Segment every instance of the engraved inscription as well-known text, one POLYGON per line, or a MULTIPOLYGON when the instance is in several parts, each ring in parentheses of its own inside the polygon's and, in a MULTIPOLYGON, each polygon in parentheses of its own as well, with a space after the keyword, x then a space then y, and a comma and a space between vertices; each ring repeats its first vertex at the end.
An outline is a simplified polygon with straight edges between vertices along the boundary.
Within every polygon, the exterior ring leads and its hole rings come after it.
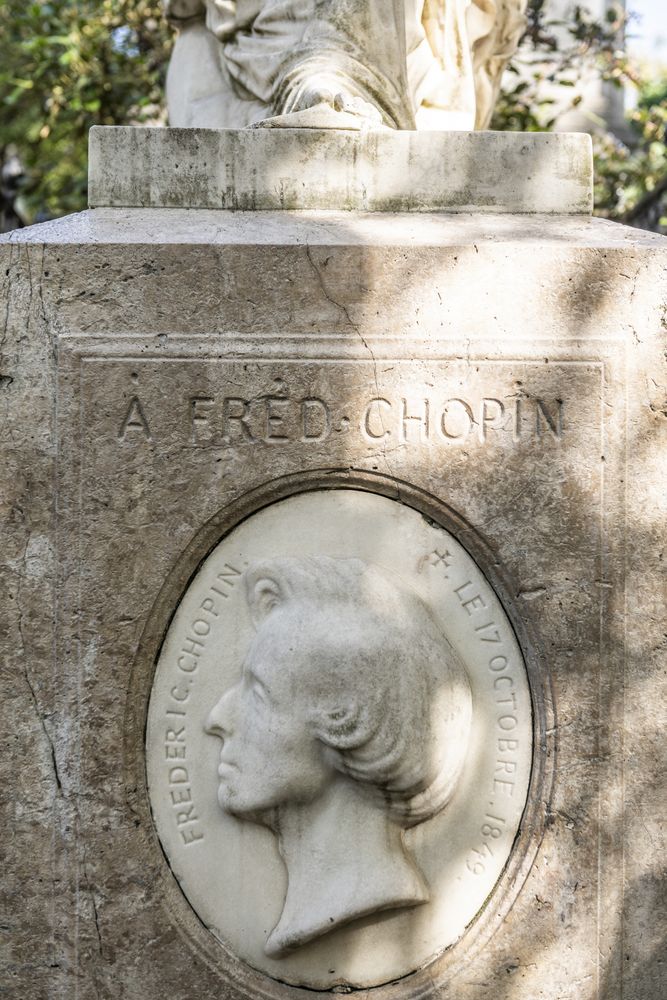
POLYGON ((313 397, 294 399, 283 396, 264 396, 258 399, 245 399, 241 397, 227 397, 217 400, 209 396, 192 396, 189 401, 190 439, 194 445, 211 444, 257 443, 278 444, 292 441, 317 442, 325 440, 332 431, 330 408, 323 400, 313 397))
POLYGON ((167 709, 164 716, 179 719, 178 723, 169 722, 165 725, 163 747, 169 797, 173 818, 183 844, 187 846, 203 840, 204 835, 198 822, 199 818, 193 801, 189 770, 186 721, 187 717, 186 704, 189 697, 189 691, 187 687, 172 689, 171 696, 178 706, 167 709))
POLYGON ((151 441, 152 437, 148 422, 141 401, 137 396, 133 396, 126 408, 122 419, 118 433, 118 437, 119 441, 125 441, 128 436, 132 437, 132 432, 146 440, 151 441))
MULTIPOLYGON (((231 395, 217 396, 196 393, 188 396, 179 415, 179 432, 194 448, 260 445, 281 447, 296 443, 312 447, 327 442, 334 434, 355 434, 371 446, 389 444, 412 446, 433 444, 437 446, 476 445, 490 446, 534 441, 544 445, 560 442, 566 429, 563 400, 521 396, 486 396, 476 399, 453 396, 443 398, 411 395, 397 397, 379 396, 349 400, 326 400, 317 396, 301 396, 261 394, 256 396, 231 395)), ((151 415, 150 427, 145 405, 137 395, 119 405, 117 440, 122 443, 154 439, 156 422, 151 415)))
POLYGON ((212 622, 220 616, 220 602, 226 600, 242 575, 242 571, 225 562, 209 585, 207 593, 199 603, 191 620, 185 630, 172 664, 171 679, 174 683, 170 686, 164 714, 165 718, 164 757, 168 770, 169 799, 173 809, 173 816, 184 846, 192 845, 204 839, 198 812, 193 799, 188 756, 188 735, 191 719, 188 709, 193 681, 191 676, 196 673, 212 629, 212 622))
POLYGON ((454 397, 440 402, 428 398, 416 399, 401 398, 393 401, 384 397, 373 398, 363 407, 360 429, 366 439, 377 442, 393 439, 401 443, 437 442, 460 443, 477 440, 482 444, 505 437, 515 442, 531 439, 548 437, 557 441, 563 436, 563 400, 530 399, 517 396, 511 398, 485 397, 476 402, 454 397))
POLYGON ((226 562, 208 588, 208 594, 201 602, 198 609, 198 616, 191 623, 184 638, 176 661, 178 670, 187 674, 193 673, 197 670, 199 658, 205 647, 205 640, 210 635, 212 620, 219 617, 219 601, 229 599, 229 593, 235 586, 241 576, 242 571, 226 562))

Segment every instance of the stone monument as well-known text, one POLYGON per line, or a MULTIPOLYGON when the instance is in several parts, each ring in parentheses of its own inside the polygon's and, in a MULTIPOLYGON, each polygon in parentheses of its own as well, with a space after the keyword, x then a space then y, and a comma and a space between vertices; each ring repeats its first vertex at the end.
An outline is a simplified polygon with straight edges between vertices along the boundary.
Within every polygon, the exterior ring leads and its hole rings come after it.
POLYGON ((664 687, 664 476, 666 240, 593 218, 590 139, 582 135, 499 134, 468 129, 486 122, 504 60, 516 39, 522 4, 506 2, 196 2, 172 0, 168 14, 182 21, 168 87, 172 117, 186 127, 92 129, 88 211, 2 237, 3 653, 6 721, 2 987, 11 998, 284 999, 354 991, 382 1000, 450 997, 466 1000, 658 1000, 664 996, 661 691, 664 687))

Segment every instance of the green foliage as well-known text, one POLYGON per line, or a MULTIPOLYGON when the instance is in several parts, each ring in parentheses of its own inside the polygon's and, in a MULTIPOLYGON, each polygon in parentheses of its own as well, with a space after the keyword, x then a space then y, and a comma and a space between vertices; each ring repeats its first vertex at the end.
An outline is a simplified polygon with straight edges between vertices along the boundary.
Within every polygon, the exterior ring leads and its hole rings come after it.
POLYGON ((90 125, 140 124, 161 115, 164 76, 172 34, 162 18, 160 0, 51 0, 31 3, 27 0, 3 0, 0 6, 0 152, 14 145, 27 172, 21 197, 29 218, 54 216, 82 209, 86 205, 87 136, 90 125))
POLYGON ((609 86, 626 88, 626 93, 636 95, 636 108, 628 117, 628 127, 622 138, 615 135, 599 120, 593 130, 596 214, 657 230, 667 230, 667 150, 666 146, 667 100, 667 72, 659 80, 646 77, 630 59, 621 44, 627 20, 620 6, 609 10, 604 20, 594 20, 582 5, 573 5, 566 19, 548 19, 546 0, 529 0, 528 27, 521 47, 509 68, 507 85, 497 105, 492 128, 533 131, 551 130, 561 115, 577 107, 582 98, 575 88, 583 75, 595 72, 609 86), (573 95, 567 100, 568 87, 573 95))
MULTIPOLYGON (((29 220, 81 210, 86 205, 87 133, 92 124, 139 124, 164 120, 164 79, 173 34, 162 17, 160 0, 1 0, 0 5, 0 164, 7 148, 15 148, 27 172, 20 201, 29 220)), ((625 18, 620 9, 610 11, 603 20, 595 20, 577 3, 563 20, 548 18, 549 0, 529 0, 527 29, 521 49, 512 63, 494 116, 493 128, 533 131, 552 130, 561 112, 577 106, 581 99, 575 87, 585 72, 598 72, 609 85, 635 88, 638 100, 623 141, 606 130, 601 121, 594 137, 598 212, 611 218, 659 228, 667 207, 667 155, 665 146, 667 114, 667 74, 660 80, 644 80, 620 45, 625 18)))
POLYGON ((637 106, 628 117, 635 139, 631 144, 621 143, 608 132, 594 136, 596 167, 595 197, 598 214, 655 230, 667 232, 667 73, 661 79, 639 83, 637 106))
POLYGON ((509 66, 504 86, 494 114, 493 127, 502 130, 545 131, 553 128, 561 114, 578 106, 582 97, 575 89, 585 75, 594 71, 606 81, 620 87, 633 78, 632 66, 624 51, 619 48, 625 20, 621 9, 611 10, 603 21, 595 21, 584 7, 573 5, 566 19, 547 18, 548 0, 529 0, 527 12, 528 23, 521 47, 509 66))

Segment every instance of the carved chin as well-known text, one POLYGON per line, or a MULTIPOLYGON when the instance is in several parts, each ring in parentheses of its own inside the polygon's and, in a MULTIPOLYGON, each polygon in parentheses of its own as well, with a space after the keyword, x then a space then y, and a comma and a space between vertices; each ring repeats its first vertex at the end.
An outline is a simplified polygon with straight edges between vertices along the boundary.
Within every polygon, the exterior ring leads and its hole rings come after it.
POLYGON ((234 815, 241 815, 245 813, 242 796, 239 795, 239 789, 231 782, 227 780, 219 782, 217 796, 218 802, 222 810, 234 815))
POLYGON ((219 805, 223 812, 235 818, 268 827, 275 830, 277 823, 277 809, 273 806, 250 805, 239 799, 238 792, 227 783, 218 785, 217 797, 219 805))
POLYGON ((217 798, 219 805, 223 811, 234 813, 234 802, 235 796, 234 791, 227 782, 218 784, 217 798))

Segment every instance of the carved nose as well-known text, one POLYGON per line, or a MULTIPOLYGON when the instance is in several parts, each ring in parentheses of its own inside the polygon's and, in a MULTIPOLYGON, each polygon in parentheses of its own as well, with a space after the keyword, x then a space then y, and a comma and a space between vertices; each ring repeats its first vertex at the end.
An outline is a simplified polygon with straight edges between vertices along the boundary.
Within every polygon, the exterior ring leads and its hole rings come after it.
POLYGON ((229 737, 232 731, 230 705, 230 698, 231 690, 224 694, 210 712, 205 723, 204 728, 207 733, 218 737, 222 739, 229 737))

